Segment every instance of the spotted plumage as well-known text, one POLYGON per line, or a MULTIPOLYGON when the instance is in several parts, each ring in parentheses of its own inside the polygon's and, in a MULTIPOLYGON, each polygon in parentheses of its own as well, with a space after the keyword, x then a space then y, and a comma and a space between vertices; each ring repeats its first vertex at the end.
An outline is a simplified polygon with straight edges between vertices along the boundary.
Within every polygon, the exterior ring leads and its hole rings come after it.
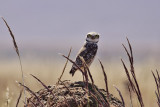
MULTIPOLYGON (((98 45, 97 44, 99 40, 99 34, 95 32, 91 32, 87 34, 86 41, 82 48, 80 50, 76 58, 76 59, 75 63, 81 68, 83 67, 82 62, 80 57, 84 57, 83 58, 88 66, 89 67, 93 61, 96 55, 98 49, 98 45)), ((70 75, 71 73, 72 75, 73 76, 75 72, 76 72, 78 68, 74 65, 72 65, 72 67, 70 71, 70 75)))

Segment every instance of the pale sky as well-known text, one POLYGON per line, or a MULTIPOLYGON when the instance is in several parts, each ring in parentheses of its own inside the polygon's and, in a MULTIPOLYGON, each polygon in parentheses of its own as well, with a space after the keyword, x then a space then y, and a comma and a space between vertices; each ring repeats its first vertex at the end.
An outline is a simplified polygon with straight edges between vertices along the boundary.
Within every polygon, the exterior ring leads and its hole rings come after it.
MULTIPOLYGON (((113 46, 116 49, 120 47, 122 43, 126 43, 126 36, 131 40, 135 49, 144 50, 160 50, 160 0, 62 0, 0 0, 0 16, 4 17, 10 26, 14 34, 19 46, 21 50, 26 49, 34 50, 35 48, 42 49, 49 49, 62 48, 67 49, 71 46, 76 49, 80 48, 85 40, 85 34, 91 31, 95 31, 101 34, 99 45, 101 50, 114 49, 113 46)), ((1 19, 0 22, 0 48, 5 49, 13 47, 10 36, 5 25, 1 19)))

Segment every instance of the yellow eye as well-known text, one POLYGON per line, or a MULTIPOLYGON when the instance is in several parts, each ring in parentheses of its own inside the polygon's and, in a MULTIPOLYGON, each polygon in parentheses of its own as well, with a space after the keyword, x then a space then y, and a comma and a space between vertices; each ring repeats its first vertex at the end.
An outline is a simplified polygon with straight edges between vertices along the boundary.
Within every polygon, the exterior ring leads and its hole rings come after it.
POLYGON ((99 35, 95 35, 95 38, 99 38, 99 35))
POLYGON ((93 35, 89 34, 88 33, 87 38, 91 38, 92 36, 93 35))

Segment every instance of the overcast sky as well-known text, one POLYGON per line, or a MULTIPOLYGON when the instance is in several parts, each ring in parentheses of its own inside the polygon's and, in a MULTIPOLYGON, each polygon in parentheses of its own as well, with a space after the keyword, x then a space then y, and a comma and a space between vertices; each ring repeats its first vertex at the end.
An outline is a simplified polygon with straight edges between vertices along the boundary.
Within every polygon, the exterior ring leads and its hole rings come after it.
MULTIPOLYGON (((140 48, 140 50, 151 49, 155 48, 158 49, 160 48, 160 0, 62 0, 0 0, 0 16, 4 17, 10 26, 15 36, 19 46, 21 50, 28 48, 37 48, 41 49, 68 48, 71 46, 74 48, 81 47, 81 46, 85 40, 85 34, 91 31, 95 31, 101 34, 99 45, 105 50, 105 47, 109 48, 121 46, 121 43, 126 43, 125 37, 127 36, 135 47, 136 49, 140 48)), ((0 22, 0 47, 1 49, 13 47, 9 34, 5 25, 1 19, 0 22)))

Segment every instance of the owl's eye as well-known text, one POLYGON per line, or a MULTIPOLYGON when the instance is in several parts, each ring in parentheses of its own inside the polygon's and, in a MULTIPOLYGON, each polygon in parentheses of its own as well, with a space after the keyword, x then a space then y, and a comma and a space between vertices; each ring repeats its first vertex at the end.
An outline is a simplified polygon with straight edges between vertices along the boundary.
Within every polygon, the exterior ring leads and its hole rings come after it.
POLYGON ((95 35, 95 38, 99 38, 99 35, 95 35))
POLYGON ((91 38, 92 36, 93 35, 89 34, 88 33, 87 38, 91 38))

